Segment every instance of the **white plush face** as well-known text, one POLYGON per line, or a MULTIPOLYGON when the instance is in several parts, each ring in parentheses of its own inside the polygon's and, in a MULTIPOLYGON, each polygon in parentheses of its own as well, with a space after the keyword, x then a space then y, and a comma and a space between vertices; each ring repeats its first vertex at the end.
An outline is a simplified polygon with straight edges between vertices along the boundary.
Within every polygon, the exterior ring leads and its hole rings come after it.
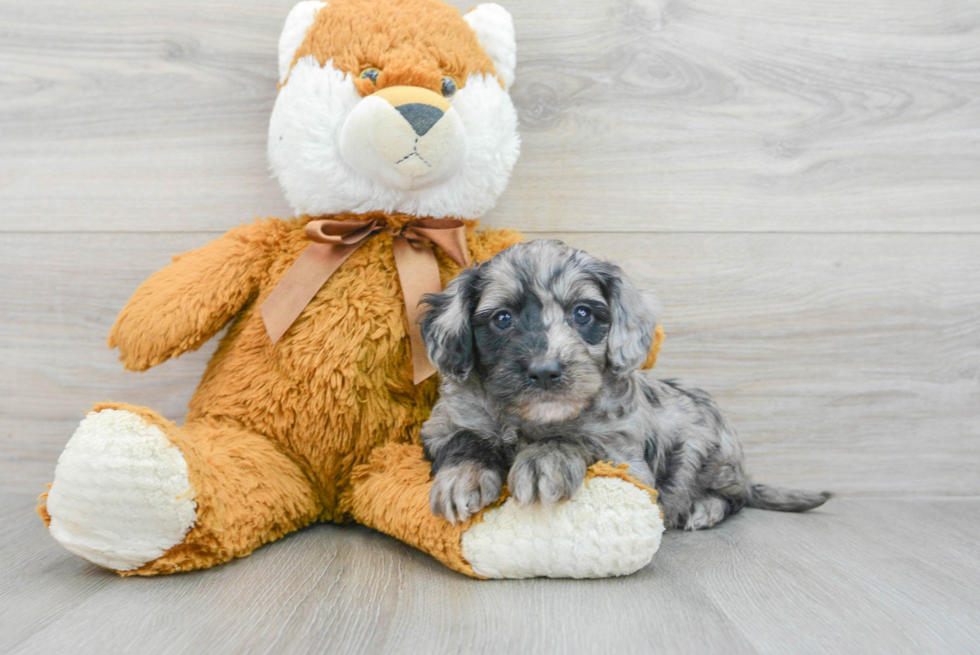
POLYGON ((426 89, 408 86, 399 86, 382 89, 358 102, 346 118, 340 132, 340 155, 347 163, 359 172, 385 186, 402 190, 419 190, 439 185, 455 176, 467 158, 467 135, 459 114, 446 98, 426 89))
POLYGON ((280 73, 282 85, 270 122, 269 151, 270 165, 295 213, 314 216, 351 212, 386 211, 437 217, 477 217, 491 208, 502 193, 519 152, 516 111, 503 84, 512 80, 514 59, 513 30, 509 15, 497 5, 480 5, 459 22, 461 29, 472 29, 494 64, 497 75, 477 72, 458 82, 459 89, 447 97, 428 88, 402 83, 394 75, 383 78, 397 83, 381 86, 368 95, 350 70, 340 70, 331 57, 322 66, 312 54, 293 59, 319 12, 331 10, 324 2, 303 2, 291 12, 280 42, 280 73))

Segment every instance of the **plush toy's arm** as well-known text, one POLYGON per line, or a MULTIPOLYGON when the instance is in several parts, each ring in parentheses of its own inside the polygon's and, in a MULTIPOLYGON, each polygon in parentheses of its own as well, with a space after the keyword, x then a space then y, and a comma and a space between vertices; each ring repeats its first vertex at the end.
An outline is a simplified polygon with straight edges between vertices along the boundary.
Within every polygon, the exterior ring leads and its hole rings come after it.
POLYGON ((502 250, 525 239, 524 235, 518 231, 513 229, 487 228, 477 229, 478 224, 474 222, 473 226, 467 233, 467 241, 471 256, 475 263, 486 261, 502 250))
POLYGON ((248 301, 257 288, 258 277, 263 268, 262 261, 269 251, 265 244, 269 223, 255 223, 234 229, 203 247, 175 257, 173 263, 150 276, 136 291, 120 313, 108 337, 109 348, 119 347, 121 360, 128 370, 142 371, 188 351, 198 348, 220 330, 248 301))
POLYGON ((664 339, 664 333, 661 325, 657 325, 654 336, 654 339, 646 360, 641 366, 641 370, 650 369, 654 368, 664 339))

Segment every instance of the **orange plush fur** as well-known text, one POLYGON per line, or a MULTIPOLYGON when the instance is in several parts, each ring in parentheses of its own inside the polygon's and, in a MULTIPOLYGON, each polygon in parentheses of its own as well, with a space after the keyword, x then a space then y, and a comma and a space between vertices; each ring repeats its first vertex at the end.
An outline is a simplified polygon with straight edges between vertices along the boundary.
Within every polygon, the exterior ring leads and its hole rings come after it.
POLYGON ((483 50, 473 31, 460 29, 460 13, 449 5, 423 0, 377 0, 371 12, 365 12, 363 5, 355 0, 330 1, 330 10, 321 12, 294 57, 294 63, 305 56, 313 55, 322 67, 330 59, 336 69, 352 74, 361 95, 367 95, 379 88, 404 85, 421 87, 440 93, 443 76, 451 76, 461 88, 471 73, 494 73, 493 63, 483 50), (376 84, 357 76, 367 68, 377 68, 381 71, 376 84))
MULTIPOLYGON (((309 242, 303 228, 309 216, 287 221, 273 219, 239 227, 202 248, 177 257, 172 265, 152 275, 137 291, 118 317, 109 337, 109 346, 119 346, 126 368, 141 371, 204 343, 234 317, 191 402, 185 425, 179 428, 151 410, 109 402, 95 408, 128 409, 159 426, 185 457, 198 509, 195 526, 183 541, 160 558, 128 574, 153 574, 207 567, 250 552, 256 547, 312 522, 356 519, 372 525, 374 517, 353 515, 352 473, 380 446, 391 442, 419 444, 419 430, 436 398, 435 377, 416 387, 412 379, 404 306, 394 262, 391 235, 382 232, 366 243, 330 278, 289 331, 273 346, 257 309, 309 242)), ((477 231, 470 224, 467 241, 474 259, 482 260, 522 238, 511 230, 477 231)), ((438 252, 443 283, 459 272, 458 266, 438 252)), ((387 216, 393 226, 414 217, 387 216)))
MULTIPOLYGON (((264 328, 258 308, 309 243, 303 227, 313 216, 289 220, 269 219, 238 227, 203 247, 180 256, 143 283, 124 307, 110 333, 108 345, 119 348, 125 368, 140 372, 200 346, 231 322, 192 399, 184 426, 179 427, 150 409, 117 403, 102 403, 94 410, 125 409, 159 427, 185 458, 196 505, 196 522, 182 541, 157 559, 122 575, 150 575, 205 568, 249 553, 256 548, 314 521, 359 521, 425 550, 456 570, 474 575, 462 554, 459 537, 466 525, 454 526, 431 515, 428 504, 428 464, 421 457, 419 431, 436 398, 436 378, 413 385, 406 317, 393 255, 391 234, 383 232, 370 239, 330 278, 279 342, 273 345, 264 328)), ((474 71, 493 72, 493 64, 453 8, 426 0, 388 0, 389 10, 368 14, 349 0, 331 0, 330 11, 321 12, 293 60, 310 54, 356 76, 367 66, 383 69, 376 86, 415 85, 438 91, 444 74, 462 83, 474 71), (402 21, 399 25, 374 26, 385 21, 402 21)), ((482 261, 523 238, 515 230, 479 230, 469 221, 466 238, 474 261, 482 261)), ((460 272, 455 263, 436 251, 443 283, 460 272)), ((374 92, 374 83, 360 78, 356 83, 362 95, 374 92)), ((389 214, 386 219, 395 227, 415 217, 389 214)), ((342 220, 365 219, 364 214, 329 217, 342 220)), ((49 521, 42 496, 39 513, 49 521)))

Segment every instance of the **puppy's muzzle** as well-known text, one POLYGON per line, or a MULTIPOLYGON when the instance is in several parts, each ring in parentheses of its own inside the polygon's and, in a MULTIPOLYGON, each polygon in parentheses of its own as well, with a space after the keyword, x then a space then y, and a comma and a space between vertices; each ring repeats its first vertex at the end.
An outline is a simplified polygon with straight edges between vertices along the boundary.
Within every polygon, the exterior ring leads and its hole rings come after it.
POLYGON ((340 138, 340 152, 346 162, 361 173, 388 187, 405 190, 426 188, 447 180, 458 172, 467 153, 466 134, 458 114, 446 98, 430 90, 412 86, 397 86, 384 88, 362 99, 351 112, 342 126, 340 138))

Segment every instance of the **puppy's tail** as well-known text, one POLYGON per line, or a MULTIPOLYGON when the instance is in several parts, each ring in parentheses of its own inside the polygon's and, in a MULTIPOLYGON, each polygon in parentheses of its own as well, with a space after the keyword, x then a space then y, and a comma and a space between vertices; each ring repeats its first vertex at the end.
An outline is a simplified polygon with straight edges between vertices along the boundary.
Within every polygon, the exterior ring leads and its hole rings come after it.
POLYGON ((825 503, 831 496, 830 492, 813 492, 779 488, 763 484, 755 483, 751 485, 746 503, 747 507, 769 510, 791 512, 803 512, 817 507, 825 503))

